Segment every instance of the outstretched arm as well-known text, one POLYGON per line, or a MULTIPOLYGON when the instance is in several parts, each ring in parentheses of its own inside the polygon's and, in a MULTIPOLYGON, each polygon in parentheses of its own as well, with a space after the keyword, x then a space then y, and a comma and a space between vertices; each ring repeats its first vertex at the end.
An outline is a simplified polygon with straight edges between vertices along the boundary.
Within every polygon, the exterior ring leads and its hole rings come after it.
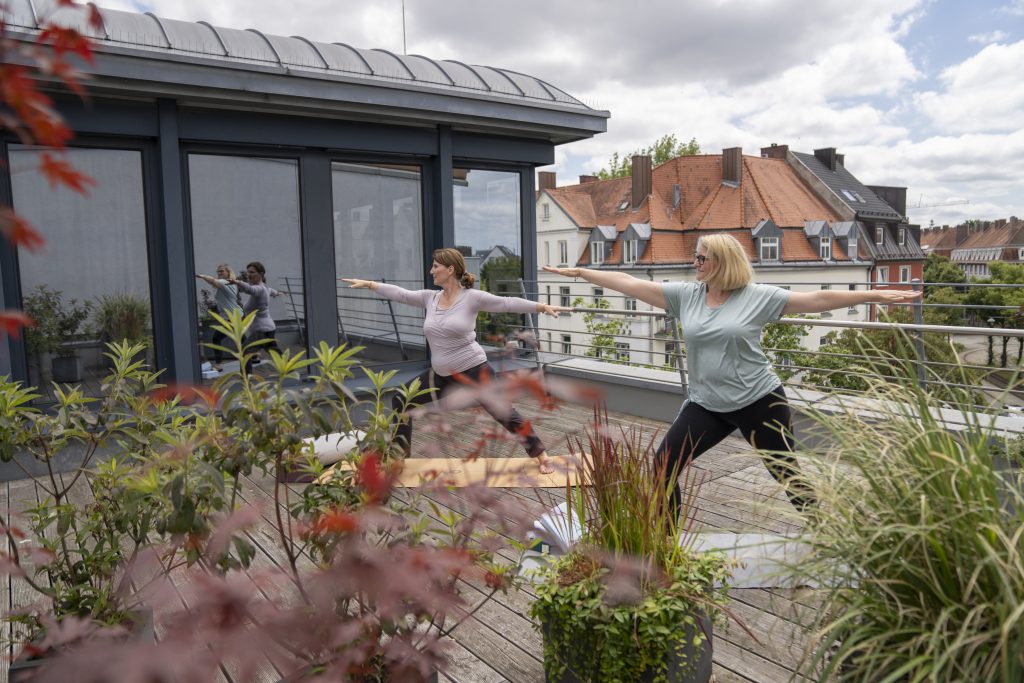
POLYGON ((368 280, 347 278, 341 278, 341 281, 348 283, 351 288, 358 289, 368 289, 375 292, 380 296, 404 304, 425 308, 432 292, 428 290, 409 290, 395 285, 368 280))
POLYGON ((919 298, 922 293, 908 290, 884 290, 871 289, 860 291, 821 290, 812 292, 795 292, 790 295, 787 305, 783 308, 782 315, 794 314, 817 313, 869 303, 886 304, 896 304, 909 303, 919 298))
POLYGON ((223 287, 221 281, 211 276, 202 274, 196 274, 196 278, 200 279, 204 281, 208 284, 215 288, 223 287))
POLYGON ((578 277, 596 285, 619 292, 627 296, 635 298, 658 308, 666 309, 666 304, 661 283, 654 282, 637 278, 622 272, 598 270, 574 267, 560 268, 544 266, 542 270, 567 277, 578 277))

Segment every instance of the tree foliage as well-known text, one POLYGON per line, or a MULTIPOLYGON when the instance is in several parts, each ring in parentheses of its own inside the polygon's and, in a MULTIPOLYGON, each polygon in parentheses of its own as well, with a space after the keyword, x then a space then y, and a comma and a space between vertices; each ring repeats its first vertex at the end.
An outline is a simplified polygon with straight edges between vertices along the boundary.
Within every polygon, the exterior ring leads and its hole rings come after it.
MULTIPOLYGON (((965 298, 969 315, 980 323, 987 325, 990 318, 995 327, 1007 329, 1024 329, 1024 288, 972 287, 965 298), (1015 308, 1001 310, 989 308, 982 308, 982 306, 1010 306, 1015 308)), ((983 279, 972 279, 977 284, 1009 284, 1020 285, 1024 284, 1024 265, 994 261, 988 264, 992 277, 983 279)), ((1005 367, 1007 362, 1006 348, 1009 341, 1009 337, 1002 337, 1001 365, 1005 367)), ((1018 338, 1017 360, 1018 364, 1024 354, 1024 338, 1018 338)))
MULTIPOLYGON (((823 353, 810 356, 806 364, 817 368, 807 372, 806 379, 809 383, 826 388, 867 392, 871 385, 870 379, 875 376, 898 382, 915 381, 917 377, 918 357, 914 337, 906 331, 894 328, 861 330, 852 328, 831 332, 825 336, 819 349, 823 353)), ((925 333, 923 340, 928 364, 925 370, 928 392, 941 400, 953 400, 965 390, 947 386, 954 384, 975 386, 979 382, 973 372, 958 366, 957 350, 947 334, 925 333)), ((888 315, 888 322, 911 323, 913 314, 906 310, 896 310, 888 315)))
POLYGON ((936 284, 948 283, 955 284, 966 282, 966 277, 961 269, 947 257, 932 253, 926 259, 923 270, 923 278, 925 283, 929 283, 925 288, 925 296, 929 294, 931 290, 939 288, 936 284))
POLYGON ((791 367, 803 365, 804 355, 801 339, 809 334, 809 326, 780 323, 769 323, 763 329, 761 342, 762 346, 775 368, 775 372, 784 382, 799 372, 791 367))
MULTIPOLYGON (((42 80, 54 80, 84 99, 83 75, 76 67, 72 57, 93 65, 92 42, 77 30, 60 26, 47 16, 39 17, 40 29, 31 43, 12 38, 0 12, 0 132, 9 131, 24 145, 37 145, 47 148, 40 155, 40 171, 53 187, 62 186, 84 195, 94 180, 77 170, 61 155, 72 137, 72 131, 57 112, 52 99, 41 87, 42 80)), ((14 246, 34 251, 45 246, 45 239, 25 218, 15 212, 11 206, 0 204, 0 235, 14 246)), ((15 337, 19 336, 22 327, 31 326, 34 322, 21 311, 0 310, 0 332, 15 337)), ((59 0, 55 8, 76 8, 84 12, 90 28, 102 28, 102 19, 95 4, 84 5, 72 0, 59 0)))
POLYGON ((597 174, 598 178, 603 180, 630 176, 632 172, 631 163, 632 157, 638 155, 644 155, 652 157, 652 164, 656 166, 677 157, 697 155, 701 153, 699 144, 695 137, 685 143, 678 141, 674 134, 666 134, 647 147, 636 150, 623 158, 616 152, 611 157, 607 168, 602 168, 597 174))
MULTIPOLYGON (((603 359, 618 362, 618 351, 616 341, 623 339, 627 332, 627 322, 619 317, 606 317, 599 313, 589 312, 584 314, 583 318, 587 334, 592 336, 591 341, 584 355, 588 357, 603 359)), ((610 308, 609 302, 603 298, 599 298, 588 307, 602 310, 610 308)), ((581 307, 589 305, 581 296, 573 301, 573 307, 581 307)))

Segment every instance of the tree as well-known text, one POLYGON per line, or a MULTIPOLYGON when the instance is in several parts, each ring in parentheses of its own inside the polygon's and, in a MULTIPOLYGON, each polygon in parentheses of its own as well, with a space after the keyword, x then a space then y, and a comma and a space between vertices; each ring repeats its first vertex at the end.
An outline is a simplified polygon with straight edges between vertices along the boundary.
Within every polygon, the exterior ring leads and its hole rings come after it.
POLYGON ((689 156, 701 154, 700 147, 696 139, 692 137, 688 143, 680 143, 674 134, 666 134, 660 138, 647 148, 639 149, 622 159, 617 152, 612 155, 608 168, 602 168, 597 174, 598 178, 603 180, 630 176, 632 172, 631 165, 632 157, 638 155, 650 156, 655 166, 680 156, 689 156))
MULTIPOLYGON (((0 130, 11 131, 23 145, 37 145, 49 148, 40 155, 40 170, 53 187, 62 186, 85 195, 92 179, 77 170, 61 155, 73 133, 55 109, 53 100, 44 91, 43 81, 61 83, 84 100, 85 94, 81 84, 83 77, 70 60, 73 55, 91 64, 93 60, 90 40, 74 29, 59 26, 46 17, 40 18, 40 29, 33 42, 26 44, 10 36, 0 11, 0 130)), ((0 205, 0 235, 14 246, 35 251, 45 246, 45 238, 10 206, 0 205)), ((18 337, 23 327, 32 325, 33 321, 21 311, 0 310, 0 333, 18 337)), ((58 0, 56 8, 78 8, 86 13, 89 25, 95 28, 102 28, 102 19, 95 4, 83 5, 73 0, 58 0)))
POLYGON ((791 367, 805 365, 803 358, 806 354, 800 352, 804 350, 801 339, 809 334, 809 326, 780 323, 769 323, 764 327, 761 342, 762 347, 774 365, 776 373, 784 382, 801 371, 791 367))
MULTIPOLYGON (((825 388, 869 391, 872 377, 899 381, 916 380, 918 363, 914 336, 903 330, 891 328, 866 330, 850 329, 831 332, 823 338, 820 350, 824 355, 811 355, 804 364, 819 369, 808 371, 806 381, 825 388), (861 356, 853 360, 847 356, 861 356)), ((963 388, 950 388, 949 384, 975 386, 979 383, 974 373, 958 365, 957 350, 951 342, 948 334, 924 333, 925 356, 930 364, 926 367, 927 391, 941 400, 954 400, 963 395, 963 388)), ((887 317, 890 322, 903 323, 912 322, 912 313, 906 310, 896 310, 887 317)))
MULTIPOLYGON (((584 314, 583 319, 587 333, 593 336, 590 345, 585 352, 585 356, 618 362, 618 352, 617 341, 623 338, 627 332, 627 323, 619 317, 605 317, 598 313, 590 312, 584 314)), ((603 298, 599 298, 588 307, 598 309, 606 309, 611 308, 609 302, 603 298)), ((574 307, 588 306, 586 302, 582 297, 578 297, 573 302, 574 307)))
MULTIPOLYGON (((517 280, 522 277, 522 262, 519 256, 507 256, 488 260, 481 269, 479 286, 482 290, 501 296, 519 296, 517 280)), ((523 315, 515 313, 481 313, 477 317, 477 332, 480 338, 500 346, 504 344, 509 334, 523 328, 523 315)))
POLYGON ((934 283, 944 283, 957 284, 966 282, 966 277, 961 269, 947 257, 932 253, 926 259, 923 270, 923 278, 925 283, 929 283, 924 290, 926 297, 932 289, 937 289, 934 283))
MULTIPOLYGON (((1008 329, 1024 329, 1024 288, 973 287, 965 298, 965 304, 977 306, 967 310, 973 318, 986 321, 992 317, 997 327, 1008 329), (1013 306, 1016 310, 1001 310, 989 308, 982 308, 982 306, 1013 306)), ((990 278, 973 280, 979 284, 1024 284, 1024 266, 997 261, 989 262, 990 278)), ((1005 367, 1007 363, 1007 346, 1010 338, 1002 336, 1001 366, 1005 367)), ((1020 363, 1024 350, 1024 338, 1018 338, 1017 363, 1020 363)))

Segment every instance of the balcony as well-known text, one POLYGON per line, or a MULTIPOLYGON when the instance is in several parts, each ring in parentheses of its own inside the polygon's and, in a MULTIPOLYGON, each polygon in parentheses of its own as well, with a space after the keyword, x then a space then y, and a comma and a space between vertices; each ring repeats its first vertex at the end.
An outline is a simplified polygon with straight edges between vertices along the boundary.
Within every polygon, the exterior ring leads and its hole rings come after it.
MULTIPOLYGON (((506 370, 542 368, 551 382, 598 388, 613 409, 609 416, 613 425, 638 425, 647 438, 664 432, 686 394, 685 366, 673 323, 662 314, 613 308, 599 309, 603 319, 644 319, 656 332, 638 340, 663 356, 655 363, 588 356, 593 347, 581 338, 569 353, 544 348, 545 334, 560 330, 543 322, 507 333, 509 340, 519 340, 524 329, 543 341, 539 349, 517 341, 492 349, 496 362, 506 370)), ((811 627, 820 605, 820 594, 810 588, 762 587, 732 589, 729 609, 753 634, 733 623, 715 630, 714 670, 717 681, 788 681, 797 675, 804 652, 814 644, 811 627)), ((449 667, 440 680, 453 682, 504 681, 529 683, 543 681, 542 643, 527 614, 533 594, 528 586, 484 603, 485 591, 479 580, 468 578, 459 585, 471 608, 483 604, 476 617, 453 631, 449 667)), ((696 518, 702 530, 789 535, 800 531, 780 489, 751 447, 735 434, 696 461, 693 467, 707 478, 696 501, 696 518)), ((951 429, 961 429, 978 414, 1007 436, 1024 433, 1024 422, 1015 408, 1021 401, 1012 376, 1009 389, 985 379, 999 370, 984 362, 988 335, 995 338, 993 353, 998 364, 1002 339, 1022 338, 1024 331, 973 327, 949 329, 913 323, 900 325, 861 321, 793 319, 782 324, 835 328, 903 330, 915 344, 915 335, 948 334, 976 342, 966 350, 972 366, 986 373, 977 404, 948 405, 938 418, 951 429)), ((367 358, 383 367, 418 368, 423 344, 415 311, 404 311, 358 293, 339 290, 339 310, 344 310, 342 335, 369 345, 367 358)), ((821 366, 799 360, 820 352, 771 348, 769 353, 786 353, 785 371, 795 408, 805 406, 854 412, 867 421, 881 416, 877 397, 850 389, 839 390, 805 381, 812 371, 821 372, 821 366)), ((411 457, 462 457, 488 426, 472 408, 443 416, 451 431, 418 429, 411 457)), ((553 452, 562 452, 567 439, 578 436, 591 417, 590 405, 561 401, 553 411, 526 400, 517 404, 553 452)), ((240 501, 263 509, 261 520, 246 533, 258 549, 257 566, 274 566, 282 561, 268 542, 275 503, 273 477, 256 474, 245 477, 240 501)), ((0 507, 13 514, 25 511, 40 499, 39 480, 15 477, 8 465, 0 491, 0 507)), ((564 499, 564 490, 516 487, 502 489, 503 502, 525 507, 536 515, 564 499)), ((11 611, 24 607, 27 596, 5 581, 0 588, 0 602, 11 611)), ((488 457, 520 457, 519 445, 499 438, 488 445, 488 457)), ((432 515, 465 512, 457 502, 435 496, 432 515)), ((255 680, 276 681, 281 673, 268 660, 257 665, 255 680)), ((922 384, 935 383, 935 361, 919 363, 922 384)), ((76 497, 88 497, 88 481, 83 477, 75 490, 76 497)), ((611 349, 617 340, 637 341, 636 336, 611 334, 611 349)), ((220 680, 235 681, 235 672, 224 667, 220 680)), ((292 484, 288 488, 295 494, 306 485, 292 484)), ((501 551, 501 560, 512 561, 512 553, 501 551)), ((857 364, 865 358, 844 358, 857 364)), ((7 658, 0 658, 0 667, 7 667, 7 658)), ((798 419, 797 430, 807 421, 798 419)))

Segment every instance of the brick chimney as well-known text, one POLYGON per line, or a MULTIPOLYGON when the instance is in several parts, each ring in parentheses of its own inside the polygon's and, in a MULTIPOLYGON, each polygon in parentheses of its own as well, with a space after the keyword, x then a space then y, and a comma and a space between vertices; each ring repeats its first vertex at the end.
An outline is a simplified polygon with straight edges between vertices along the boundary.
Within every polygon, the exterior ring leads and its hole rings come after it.
POLYGON ((824 148, 814 150, 814 156, 830 170, 835 171, 841 155, 838 155, 834 147, 824 148))
POLYGON ((778 159, 785 160, 787 154, 789 150, 788 145, 779 145, 775 143, 771 143, 770 147, 761 147, 761 157, 763 158, 778 159))
POLYGON ((632 208, 635 212, 643 202, 652 192, 652 160, 650 156, 646 155, 634 155, 631 160, 632 166, 632 186, 631 190, 632 202, 632 208))
POLYGON ((969 231, 967 223, 962 223, 955 226, 956 236, 955 245, 958 246, 962 245, 969 235, 969 231))
POLYGON ((742 147, 735 147, 722 150, 722 181, 736 186, 740 185, 742 173, 742 147))
POLYGON ((579 175, 579 184, 584 184, 598 181, 598 176, 594 175, 579 175))
POLYGON ((542 171, 538 173, 538 191, 551 190, 556 188, 556 172, 542 171))

